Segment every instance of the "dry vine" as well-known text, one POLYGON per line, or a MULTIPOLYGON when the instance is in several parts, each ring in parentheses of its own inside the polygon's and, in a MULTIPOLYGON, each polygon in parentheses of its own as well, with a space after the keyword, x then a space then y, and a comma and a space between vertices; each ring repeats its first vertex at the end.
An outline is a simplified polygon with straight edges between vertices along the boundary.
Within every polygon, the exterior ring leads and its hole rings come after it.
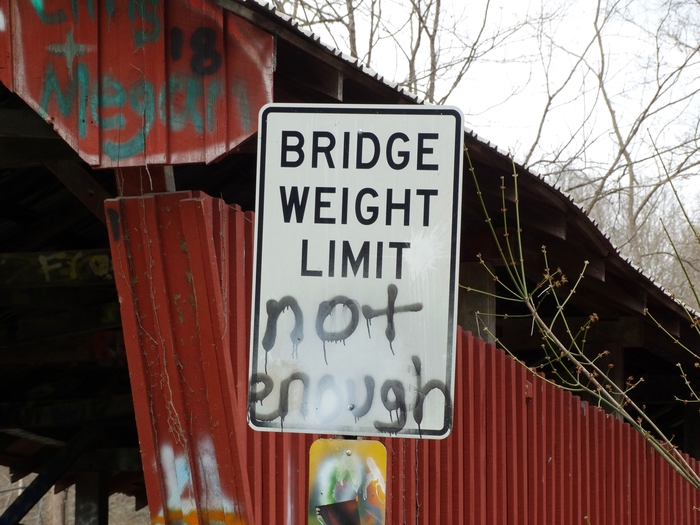
MULTIPOLYGON (((546 246, 542 247, 544 270, 542 279, 533 286, 528 284, 526 277, 521 224, 518 202, 518 174, 514 162, 512 176, 515 195, 515 205, 514 230, 508 227, 510 218, 507 213, 505 189, 505 178, 501 177, 502 218, 506 233, 498 233, 484 201, 474 167, 466 149, 467 162, 474 181, 485 218, 507 272, 508 283, 502 279, 478 256, 482 265, 506 294, 497 295, 464 287, 471 292, 485 293, 502 300, 515 301, 523 305, 543 341, 544 361, 536 367, 529 367, 515 356, 488 328, 484 322, 482 329, 494 338, 497 344, 537 376, 561 388, 580 394, 587 394, 610 412, 616 414, 629 424, 679 473, 696 488, 700 490, 700 475, 694 471, 681 452, 645 412, 644 408, 637 405, 628 394, 643 380, 629 377, 623 388, 615 383, 609 374, 612 365, 600 366, 599 362, 607 351, 592 357, 585 352, 586 335, 591 326, 599 319, 594 312, 580 328, 572 329, 566 315, 566 307, 584 276, 588 261, 583 261, 583 268, 575 281, 564 291, 564 285, 570 283, 561 269, 551 270, 547 256, 546 246), (544 320, 539 311, 545 297, 555 301, 556 313, 551 320, 544 320), (555 332, 555 322, 564 326, 567 339, 563 340, 555 332), (543 369, 549 371, 557 380, 544 378, 543 369)), ((681 367, 681 376, 690 389, 692 402, 700 402, 681 367)), ((700 323, 689 311, 694 326, 698 331, 700 323)), ((684 346, 695 358, 700 358, 684 346)))

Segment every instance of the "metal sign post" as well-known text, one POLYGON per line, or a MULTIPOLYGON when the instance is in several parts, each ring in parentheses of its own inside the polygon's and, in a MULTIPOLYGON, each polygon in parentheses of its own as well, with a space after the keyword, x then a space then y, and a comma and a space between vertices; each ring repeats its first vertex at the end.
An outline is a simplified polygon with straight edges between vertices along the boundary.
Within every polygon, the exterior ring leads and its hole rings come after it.
POLYGON ((249 421, 254 429, 350 435, 396 435, 406 437, 444 437, 451 431, 453 383, 463 128, 461 112, 449 107, 267 105, 260 113, 259 157, 250 373, 249 421))

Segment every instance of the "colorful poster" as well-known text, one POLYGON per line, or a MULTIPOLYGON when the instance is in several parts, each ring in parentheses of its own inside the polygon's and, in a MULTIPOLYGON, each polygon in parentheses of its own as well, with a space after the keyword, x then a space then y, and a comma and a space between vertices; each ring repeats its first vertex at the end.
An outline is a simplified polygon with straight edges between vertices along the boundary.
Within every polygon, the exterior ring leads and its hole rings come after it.
POLYGON ((308 525, 383 525, 385 521, 386 489, 386 450, 382 442, 371 440, 319 439, 311 445, 309 460, 309 488, 308 525))

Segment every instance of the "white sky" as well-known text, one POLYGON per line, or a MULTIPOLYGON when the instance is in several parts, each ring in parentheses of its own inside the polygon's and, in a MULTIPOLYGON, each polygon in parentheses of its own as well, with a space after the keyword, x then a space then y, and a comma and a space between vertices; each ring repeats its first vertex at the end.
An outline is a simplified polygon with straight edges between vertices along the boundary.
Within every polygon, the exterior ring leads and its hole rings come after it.
MULTIPOLYGON (((525 20, 546 20, 539 26, 535 23, 523 29, 485 57, 477 60, 447 102, 463 110, 466 125, 481 137, 523 161, 535 139, 547 99, 547 81, 552 91, 560 88, 593 38, 597 3, 590 0, 491 0, 489 21, 484 35, 492 34, 496 26, 504 29, 525 20)), ((661 33, 666 47, 660 48, 660 57, 666 65, 659 70, 662 76, 682 62, 683 55, 669 45, 672 36, 697 46, 700 22, 693 6, 677 7, 668 12, 664 0, 601 0, 602 7, 614 3, 620 12, 604 26, 605 82, 620 124, 620 131, 624 136, 654 92, 655 36, 660 20, 668 20, 664 30, 678 30, 673 36, 661 33)), ((538 158, 549 158, 573 137, 568 153, 578 168, 585 169, 590 179, 605 171, 617 152, 609 114, 597 88, 595 73, 600 64, 600 54, 595 43, 586 55, 586 66, 581 64, 555 99, 545 123, 538 147, 528 163, 534 172, 545 174, 548 168, 532 164, 538 158), (586 136, 586 152, 578 153, 576 147, 586 136)), ((700 110, 700 95, 684 103, 664 110, 645 121, 630 148, 633 157, 651 159, 637 169, 639 174, 657 179, 664 171, 653 158, 652 138, 659 150, 676 145, 695 127, 700 110)), ((380 41, 372 50, 371 67, 389 80, 402 81, 407 75, 406 59, 402 54, 411 46, 411 33, 406 21, 405 3, 400 0, 383 0, 383 18, 387 27, 400 30, 396 37, 380 41)), ((470 42, 479 29, 487 0, 443 0, 443 26, 456 25, 457 37, 445 30, 440 41, 441 62, 464 55, 464 45, 459 39, 470 42)), ((673 85, 666 99, 700 88, 700 59, 699 63, 673 85)), ((348 52, 343 41, 326 32, 318 25, 312 29, 326 42, 348 52)), ((361 58, 367 51, 367 24, 358 23, 358 45, 361 58)), ((683 186, 693 194, 700 190, 700 177, 693 177, 683 186)), ((451 80, 447 77, 438 87, 438 98, 451 80)), ((422 60, 427 61, 427 41, 422 41, 422 60)), ((669 157, 664 161, 671 165, 678 157, 669 157)))

